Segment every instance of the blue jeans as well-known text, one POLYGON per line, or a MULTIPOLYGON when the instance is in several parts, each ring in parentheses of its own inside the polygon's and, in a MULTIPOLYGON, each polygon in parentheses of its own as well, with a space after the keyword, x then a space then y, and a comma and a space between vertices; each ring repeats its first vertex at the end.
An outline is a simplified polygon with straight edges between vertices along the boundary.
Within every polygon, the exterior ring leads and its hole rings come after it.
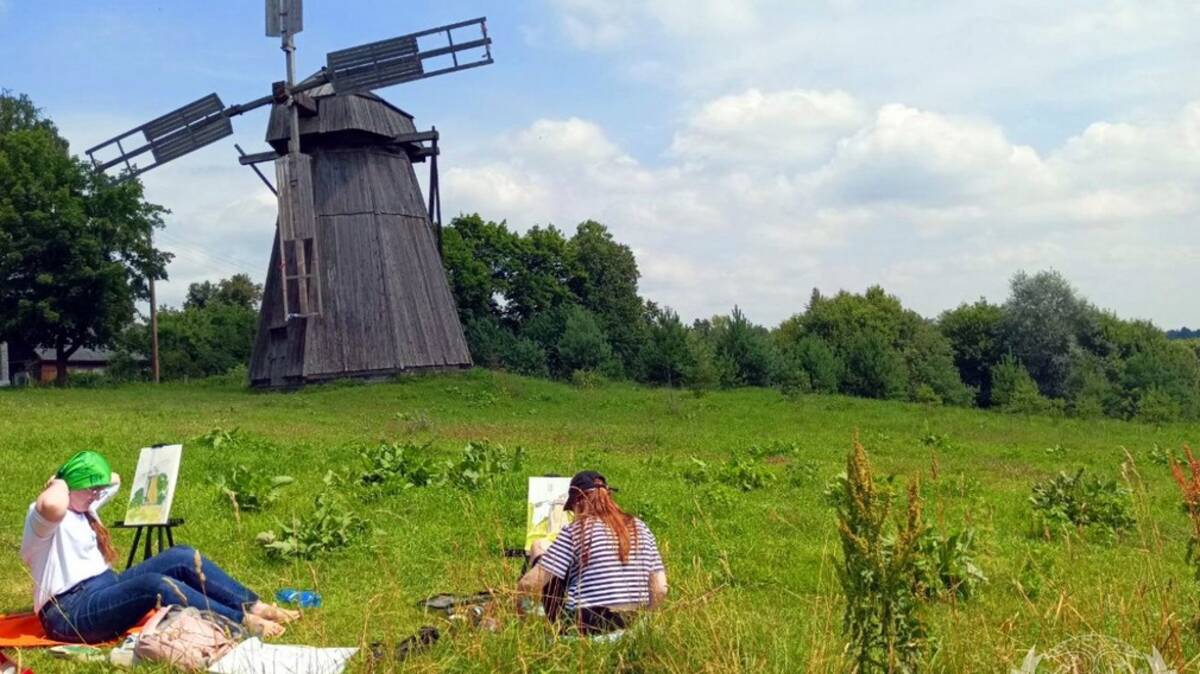
POLYGON ((195 567, 196 551, 190 547, 175 546, 119 574, 110 569, 84 581, 54 597, 40 611, 40 620, 49 637, 60 641, 78 643, 100 643, 114 639, 139 622, 149 612, 157 607, 170 605, 191 606, 215 612, 239 623, 243 621, 245 607, 258 601, 257 595, 234 580, 207 558, 201 557, 202 578, 195 567))

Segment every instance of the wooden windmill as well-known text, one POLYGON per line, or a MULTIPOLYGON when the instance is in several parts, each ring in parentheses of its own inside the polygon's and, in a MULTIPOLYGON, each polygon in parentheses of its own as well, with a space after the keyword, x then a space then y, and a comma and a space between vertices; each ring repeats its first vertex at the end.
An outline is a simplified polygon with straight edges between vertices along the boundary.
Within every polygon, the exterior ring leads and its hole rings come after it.
MULTIPOLYGON (((379 378, 402 372, 468 367, 471 360, 440 257, 440 199, 437 175, 438 131, 418 131, 410 115, 373 94, 371 90, 493 63, 484 17, 329 53, 326 66, 305 81, 294 82, 294 35, 302 29, 300 0, 267 0, 267 35, 280 37, 287 62, 287 80, 273 84, 271 94, 244 104, 226 106, 213 93, 86 151, 98 170, 119 169, 124 180, 233 134, 230 117, 272 104, 266 139, 273 151, 240 157, 244 165, 275 161, 279 216, 249 372, 254 387, 291 387, 343 377, 379 378), (424 201, 412 164, 429 160, 429 199, 424 201), (151 161, 140 166, 133 160, 148 154, 151 161)), ((258 175, 275 191, 261 171, 258 175)))

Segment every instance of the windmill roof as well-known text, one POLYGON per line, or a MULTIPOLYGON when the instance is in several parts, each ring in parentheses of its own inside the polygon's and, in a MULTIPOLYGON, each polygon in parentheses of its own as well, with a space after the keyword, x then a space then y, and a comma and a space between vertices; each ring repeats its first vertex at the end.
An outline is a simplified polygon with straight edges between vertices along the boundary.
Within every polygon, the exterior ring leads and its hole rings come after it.
MULTIPOLYGON (((414 116, 371 91, 365 91, 352 94, 381 102, 401 114, 412 119, 414 116)), ((305 92, 314 98, 322 98, 337 95, 333 87, 332 83, 325 83, 305 92)), ((301 85, 314 81, 322 75, 322 71, 317 71, 300 82, 301 85)))

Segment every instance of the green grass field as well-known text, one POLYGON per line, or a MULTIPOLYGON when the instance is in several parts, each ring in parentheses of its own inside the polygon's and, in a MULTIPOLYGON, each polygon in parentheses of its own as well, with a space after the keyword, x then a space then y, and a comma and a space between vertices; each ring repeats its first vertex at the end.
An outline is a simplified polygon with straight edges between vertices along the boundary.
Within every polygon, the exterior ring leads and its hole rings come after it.
MULTIPOLYGON (((114 388, 0 391, 0 456, 5 478, 0 503, 0 612, 30 606, 30 579, 18 556, 23 513, 47 477, 72 451, 97 448, 129 479, 140 447, 159 442, 185 442, 181 485, 173 513, 188 520, 176 539, 197 547, 265 595, 285 586, 319 589, 326 604, 288 631, 284 642, 339 646, 395 641, 440 618, 417 610, 414 602, 434 592, 471 592, 487 587, 511 589, 520 565, 500 552, 523 541, 525 475, 599 469, 619 488, 618 502, 646 516, 662 547, 672 587, 668 605, 632 635, 612 646, 553 641, 540 623, 517 623, 506 603, 499 611, 500 632, 448 628, 437 646, 402 663, 380 662, 374 671, 842 671, 841 607, 835 569, 841 555, 831 512, 821 495, 827 480, 841 471, 856 429, 878 472, 923 479, 930 519, 953 527, 970 520, 981 534, 980 564, 990 581, 968 602, 931 604, 924 610, 939 646, 927 662, 929 671, 1008 671, 1030 647, 1047 648, 1075 634, 1110 634, 1147 653, 1155 645, 1177 665, 1194 672, 1200 641, 1190 622, 1200 609, 1200 594, 1184 558, 1189 527, 1167 469, 1153 451, 1200 443, 1200 425, 1145 426, 1114 421, 1032 418, 977 411, 822 396, 789 398, 770 390, 747 389, 702 395, 617 384, 587 389, 482 371, 364 386, 331 385, 289 394, 250 393, 231 381, 114 388), (438 455, 456 456, 468 440, 486 439, 529 452, 523 471, 475 493, 451 487, 416 488, 375 499, 360 499, 350 487, 329 487, 321 480, 328 470, 362 469, 358 451, 364 444, 407 439, 429 441, 438 455), (1119 478, 1127 452, 1135 461, 1123 472, 1133 491, 1137 529, 1111 546, 1082 537, 1044 542, 1031 534, 1030 487, 1035 480, 1077 467, 1119 478), (371 527, 363 544, 306 562, 270 562, 254 539, 257 533, 312 510, 314 495, 335 490, 371 527), (720 464, 734 451, 773 441, 795 443, 799 455, 767 462, 780 479, 746 494, 724 486, 690 484, 681 477, 693 457, 720 464), (210 480, 238 463, 298 478, 274 507, 238 518, 210 480), (186 443, 213 429, 235 429, 268 439, 280 449, 264 453, 186 443), (792 463, 817 467, 813 479, 792 482, 792 463)), ((36 652, 22 654, 37 672, 79 671, 36 652)), ((125 489, 105 512, 108 522, 121 518, 125 489)), ((114 540, 124 553, 132 534, 117 530, 114 540)), ((373 671, 361 657, 352 671, 373 671)))

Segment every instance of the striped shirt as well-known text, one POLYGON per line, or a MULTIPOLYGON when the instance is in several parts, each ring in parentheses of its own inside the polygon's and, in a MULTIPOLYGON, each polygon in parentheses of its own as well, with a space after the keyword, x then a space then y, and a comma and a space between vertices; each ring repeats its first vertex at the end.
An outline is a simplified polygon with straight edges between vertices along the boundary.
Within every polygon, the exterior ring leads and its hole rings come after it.
POLYGON ((539 560, 538 565, 556 578, 565 580, 567 587, 564 608, 569 612, 584 607, 606 607, 628 605, 648 606, 650 601, 650 574, 665 570, 654 536, 640 519, 634 518, 635 534, 627 563, 622 564, 618 554, 617 538, 603 521, 592 520, 587 531, 589 557, 587 565, 581 569, 580 561, 583 539, 579 521, 566 526, 539 560))

